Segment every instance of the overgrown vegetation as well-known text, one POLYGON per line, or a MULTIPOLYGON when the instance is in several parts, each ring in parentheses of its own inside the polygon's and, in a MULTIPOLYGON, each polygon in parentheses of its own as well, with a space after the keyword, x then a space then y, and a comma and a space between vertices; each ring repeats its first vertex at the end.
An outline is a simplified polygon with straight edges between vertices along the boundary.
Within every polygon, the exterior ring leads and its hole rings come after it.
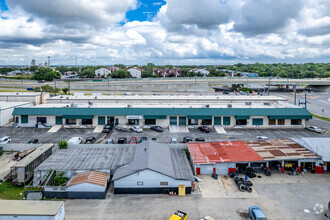
POLYGON ((67 93, 69 89, 68 88, 64 88, 61 90, 65 93, 63 94, 67 94, 67 93))
POLYGON ((44 85, 46 86, 36 87, 35 87, 34 91, 36 92, 40 92, 42 88, 42 90, 43 92, 58 93, 62 90, 58 88, 57 87, 55 92, 55 88, 53 88, 53 87, 49 85, 44 85))
POLYGON ((64 177, 64 172, 56 172, 56 173, 53 180, 53 186, 61 186, 65 184, 69 179, 70 178, 64 177))
POLYGON ((329 121, 330 121, 330 118, 327 118, 327 117, 312 113, 310 114, 314 115, 312 116, 322 120, 329 121))
POLYGON ((67 149, 68 144, 67 141, 63 140, 62 140, 58 142, 58 145, 60 149, 67 149))
POLYGON ((54 78, 59 79, 61 78, 61 74, 59 72, 55 71, 54 72, 51 68, 41 67, 35 71, 32 78, 36 80, 40 80, 53 81, 54 78))
POLYGON ((18 186, 14 185, 8 181, 4 181, 1 185, 0 183, 0 199, 9 200, 22 200, 24 197, 24 186, 18 186))

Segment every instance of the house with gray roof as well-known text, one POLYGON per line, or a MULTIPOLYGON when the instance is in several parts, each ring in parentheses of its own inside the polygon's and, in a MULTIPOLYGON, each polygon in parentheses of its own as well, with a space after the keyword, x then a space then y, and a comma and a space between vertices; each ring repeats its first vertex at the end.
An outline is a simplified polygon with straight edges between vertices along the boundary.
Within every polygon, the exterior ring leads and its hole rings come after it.
POLYGON ((177 192, 180 185, 184 185, 187 193, 191 193, 191 181, 194 181, 192 170, 187 159, 185 152, 182 150, 173 149, 167 146, 151 141, 150 141, 137 145, 134 157, 132 161, 126 165, 119 167, 115 172, 112 179, 114 183, 114 193, 119 194, 138 194, 142 193, 149 194, 177 192))

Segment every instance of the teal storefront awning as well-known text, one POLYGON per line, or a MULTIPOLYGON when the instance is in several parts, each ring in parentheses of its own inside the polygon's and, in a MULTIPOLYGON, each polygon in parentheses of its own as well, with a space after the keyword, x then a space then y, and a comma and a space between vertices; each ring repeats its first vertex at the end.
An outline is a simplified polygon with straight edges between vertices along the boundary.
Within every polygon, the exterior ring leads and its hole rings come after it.
POLYGON ((250 116, 236 116, 236 119, 239 120, 245 120, 246 118, 246 120, 250 118, 250 116))
POLYGON ((144 115, 144 119, 166 119, 166 115, 144 115))
POLYGON ((269 119, 312 119, 312 116, 310 115, 277 115, 273 116, 269 116, 269 119))
POLYGON ((93 116, 91 115, 63 115, 63 118, 66 119, 93 119, 93 116))
POLYGON ((212 116, 188 116, 188 119, 207 119, 212 120, 212 116))

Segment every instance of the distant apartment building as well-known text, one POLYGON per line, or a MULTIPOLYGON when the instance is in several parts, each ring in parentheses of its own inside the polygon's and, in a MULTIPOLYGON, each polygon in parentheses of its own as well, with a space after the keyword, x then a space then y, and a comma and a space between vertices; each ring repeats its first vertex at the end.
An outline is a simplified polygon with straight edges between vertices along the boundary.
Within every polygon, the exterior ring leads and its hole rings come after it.
POLYGON ((201 68, 196 68, 189 71, 190 72, 199 73, 205 76, 209 75, 210 73, 211 72, 204 68, 203 69, 201 68))
POLYGON ((141 78, 142 76, 142 70, 140 68, 134 67, 133 68, 129 68, 127 71, 130 73, 133 78, 141 78))
POLYGON ((105 68, 100 68, 96 70, 95 69, 95 73, 96 77, 103 78, 107 78, 107 76, 111 74, 111 71, 109 69, 105 68))
POLYGON ((153 75, 155 75, 161 77, 181 77, 182 75, 182 73, 181 68, 171 68, 167 67, 163 68, 155 68, 157 67, 153 68, 153 75))

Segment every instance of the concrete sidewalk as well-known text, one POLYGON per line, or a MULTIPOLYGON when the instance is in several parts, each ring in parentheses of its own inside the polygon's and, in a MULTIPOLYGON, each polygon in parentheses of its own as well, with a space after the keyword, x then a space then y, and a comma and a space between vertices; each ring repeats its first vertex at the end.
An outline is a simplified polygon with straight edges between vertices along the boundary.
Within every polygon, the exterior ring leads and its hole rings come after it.
POLYGON ((189 133, 188 127, 186 126, 178 126, 173 125, 169 126, 169 129, 170 133, 189 133))
POLYGON ((218 134, 227 134, 227 133, 223 127, 219 125, 214 126, 215 129, 218 134))
POLYGON ((99 125, 98 127, 97 125, 93 131, 93 133, 101 133, 103 129, 104 126, 103 125, 99 125))
POLYGON ((50 133, 55 133, 63 126, 61 125, 55 125, 50 129, 47 131, 50 133))

